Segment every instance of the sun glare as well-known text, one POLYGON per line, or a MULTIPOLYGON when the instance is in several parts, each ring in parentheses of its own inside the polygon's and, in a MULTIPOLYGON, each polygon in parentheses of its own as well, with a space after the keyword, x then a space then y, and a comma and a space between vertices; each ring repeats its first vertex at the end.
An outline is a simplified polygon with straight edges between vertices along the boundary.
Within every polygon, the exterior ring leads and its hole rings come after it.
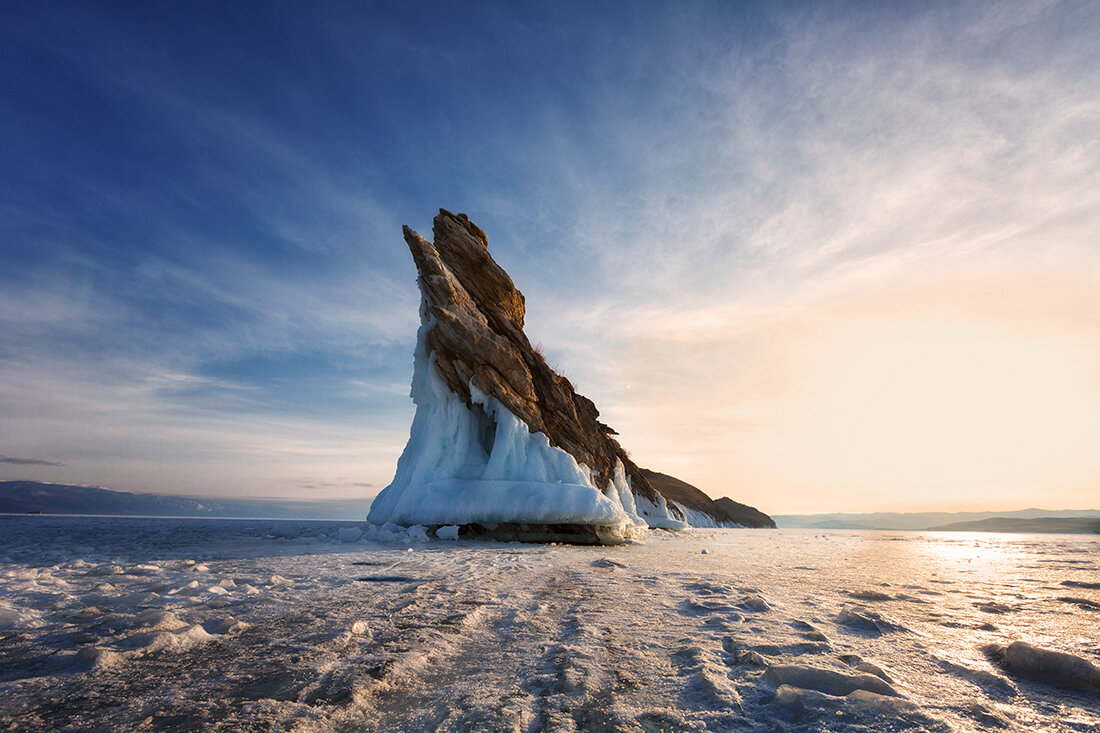
POLYGON ((808 380, 780 442, 788 443, 784 453, 801 457, 797 470, 815 481, 827 476, 846 488, 873 492, 887 487, 919 490, 922 501, 951 501, 960 491, 993 490, 1004 499, 1083 483, 1096 475, 1083 467, 1100 439, 1100 396, 1090 369, 1095 361, 1095 344, 1071 334, 1026 333, 1007 325, 987 322, 910 317, 902 319, 870 317, 847 323, 817 356, 818 362, 804 365, 808 380))

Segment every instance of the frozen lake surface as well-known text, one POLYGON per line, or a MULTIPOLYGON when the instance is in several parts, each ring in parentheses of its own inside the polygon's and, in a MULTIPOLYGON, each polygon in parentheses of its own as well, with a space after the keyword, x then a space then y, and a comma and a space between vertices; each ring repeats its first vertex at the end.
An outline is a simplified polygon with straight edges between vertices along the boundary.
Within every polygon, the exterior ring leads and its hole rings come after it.
POLYGON ((50 517, 0 517, 0 730, 602 731, 759 730, 1096 730, 1100 725, 1100 690, 1069 687, 1100 660, 1100 541, 1098 537, 793 530, 697 530, 681 534, 655 532, 638 544, 609 548, 458 542, 378 543, 358 539, 358 524, 328 522, 50 517), (1067 676, 1061 667, 1001 668, 996 649, 1019 640, 1085 660, 1067 676))

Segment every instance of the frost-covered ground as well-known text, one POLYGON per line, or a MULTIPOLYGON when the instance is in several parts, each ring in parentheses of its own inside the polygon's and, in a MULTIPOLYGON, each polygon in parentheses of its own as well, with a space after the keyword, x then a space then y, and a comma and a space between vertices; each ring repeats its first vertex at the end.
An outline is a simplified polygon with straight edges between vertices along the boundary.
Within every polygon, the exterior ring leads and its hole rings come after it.
POLYGON ((1100 727, 1100 692, 1074 690, 998 668, 981 648, 1020 640, 1100 662, 1100 540, 1094 537, 699 529, 686 534, 652 533, 643 543, 607 548, 456 542, 380 543, 358 539, 357 525, 319 522, 0 517, 0 730, 561 730, 626 731, 839 729, 1086 730, 1100 727))

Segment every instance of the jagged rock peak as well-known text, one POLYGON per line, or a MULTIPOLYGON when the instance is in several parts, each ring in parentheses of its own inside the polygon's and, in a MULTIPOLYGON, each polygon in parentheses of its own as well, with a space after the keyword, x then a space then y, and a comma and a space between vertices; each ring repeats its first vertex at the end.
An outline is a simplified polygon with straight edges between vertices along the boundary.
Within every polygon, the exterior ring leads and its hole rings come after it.
POLYGON ((593 471, 600 489, 611 483, 617 462, 622 462, 635 494, 655 499, 653 489, 619 444, 608 436, 614 432, 598 420, 599 412, 590 400, 576 393, 568 379, 555 373, 530 343, 523 331, 526 301, 507 274, 490 256, 486 234, 465 216, 441 209, 433 224, 432 244, 406 226, 403 233, 418 269, 423 300, 421 318, 428 326, 427 337, 437 371, 452 391, 470 403, 470 385, 500 401, 535 432, 544 432, 552 445, 562 449, 593 471))
POLYGON ((465 216, 441 209, 434 221, 432 243, 406 226, 403 233, 416 265, 422 298, 411 395, 417 406, 409 438, 392 481, 373 501, 367 521, 439 528, 458 524, 466 536, 489 536, 501 539, 610 543, 630 538, 645 527, 723 526, 733 521, 699 489, 662 474, 648 473, 636 466, 612 435, 616 432, 598 419, 599 413, 592 401, 577 393, 568 379, 554 372, 524 334, 525 300, 508 275, 490 256, 486 234, 465 216))

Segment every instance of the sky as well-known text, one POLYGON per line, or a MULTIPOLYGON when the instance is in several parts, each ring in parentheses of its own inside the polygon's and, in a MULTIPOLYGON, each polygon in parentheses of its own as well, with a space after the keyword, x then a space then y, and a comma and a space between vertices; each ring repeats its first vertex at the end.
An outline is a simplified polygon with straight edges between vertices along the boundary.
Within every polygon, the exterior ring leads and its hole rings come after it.
POLYGON ((85 483, 132 491, 320 500, 370 497, 390 482, 415 409, 408 397, 419 295, 401 224, 428 235, 437 208, 466 213, 488 234, 490 251, 527 297, 529 339, 598 406, 635 462, 772 513, 1093 507, 1100 504, 1100 6, 1092 2, 696 2, 4 3, 0 45, 0 478, 85 483))

